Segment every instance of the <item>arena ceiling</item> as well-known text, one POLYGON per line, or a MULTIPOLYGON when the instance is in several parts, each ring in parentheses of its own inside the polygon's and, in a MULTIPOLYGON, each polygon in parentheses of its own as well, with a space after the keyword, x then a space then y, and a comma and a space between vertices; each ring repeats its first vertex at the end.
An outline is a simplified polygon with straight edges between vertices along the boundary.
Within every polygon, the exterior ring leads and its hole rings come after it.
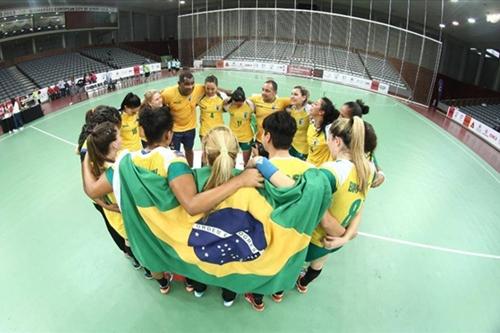
MULTIPOLYGON (((427 11, 427 30, 432 30, 431 34, 437 35, 440 29, 438 24, 443 23, 447 26, 443 29, 444 34, 465 42, 471 47, 479 48, 483 47, 500 48, 500 21, 496 23, 486 22, 486 14, 500 13, 500 0, 392 0, 353 0, 353 16, 368 18, 370 14, 370 5, 372 9, 372 18, 382 22, 387 22, 389 11, 389 3, 391 3, 391 24, 405 27, 409 4, 410 30, 422 31, 425 14, 427 11), (467 18, 473 18, 477 21, 473 25, 467 22, 467 18), (453 26, 452 21, 460 22, 458 26, 453 26), (443 6, 443 19, 441 20, 442 4, 443 6)), ((272 7, 293 8, 295 1, 273 0, 195 0, 185 0, 185 4, 180 5, 178 0, 98 0, 81 1, 73 0, 34 0, 26 1, 0 0, 0 9, 23 7, 39 7, 65 5, 95 5, 115 7, 126 10, 131 9, 149 12, 181 11, 181 13, 191 12, 191 8, 204 10, 207 4, 209 9, 241 7, 254 7, 257 1, 259 7, 272 7)), ((330 11, 332 3, 334 12, 345 14, 350 12, 351 0, 313 0, 312 2, 318 10, 330 11)), ((310 8, 311 0, 294 0, 303 8, 310 8)))

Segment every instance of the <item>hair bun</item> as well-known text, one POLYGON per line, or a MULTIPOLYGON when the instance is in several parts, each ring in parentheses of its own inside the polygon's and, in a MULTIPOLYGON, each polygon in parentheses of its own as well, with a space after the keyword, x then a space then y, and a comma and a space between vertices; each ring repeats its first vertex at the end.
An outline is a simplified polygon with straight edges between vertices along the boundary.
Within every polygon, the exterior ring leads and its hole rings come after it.
POLYGON ((370 110, 369 106, 364 103, 363 100, 359 99, 355 101, 359 105, 363 115, 368 114, 369 112, 369 108, 370 110))

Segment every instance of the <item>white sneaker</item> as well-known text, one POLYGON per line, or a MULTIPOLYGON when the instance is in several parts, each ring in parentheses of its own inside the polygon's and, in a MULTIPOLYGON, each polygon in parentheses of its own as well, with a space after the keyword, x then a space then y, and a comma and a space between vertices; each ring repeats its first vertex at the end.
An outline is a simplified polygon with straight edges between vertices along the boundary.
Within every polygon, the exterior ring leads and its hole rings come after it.
POLYGON ((194 296, 198 298, 201 298, 204 294, 204 292, 200 292, 194 291, 194 296))
POLYGON ((234 301, 234 300, 230 301, 224 301, 223 303, 225 307, 231 307, 233 305, 234 301))
POLYGON ((21 131, 25 129, 24 128, 23 125, 20 129, 21 131))
POLYGON ((16 129, 14 129, 13 132, 16 133, 19 131, 16 129))

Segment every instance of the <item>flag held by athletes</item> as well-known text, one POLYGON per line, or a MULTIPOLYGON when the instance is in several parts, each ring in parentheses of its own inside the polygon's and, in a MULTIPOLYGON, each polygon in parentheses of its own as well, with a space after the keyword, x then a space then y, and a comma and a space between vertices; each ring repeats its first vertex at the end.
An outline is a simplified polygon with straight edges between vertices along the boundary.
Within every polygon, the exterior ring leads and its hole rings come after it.
MULTIPOLYGON (((181 207, 168 186, 167 179, 134 164, 129 153, 120 160, 113 177, 114 192, 119 201, 128 237, 134 254, 143 265, 152 271, 171 271, 210 285, 220 286, 239 293, 250 292, 268 294, 292 287, 303 265, 312 232, 328 207, 331 199, 331 188, 325 175, 314 168, 306 172, 293 188, 277 189, 267 182, 263 190, 248 188, 241 189, 218 205, 210 214, 191 216, 181 207)), ((195 176, 199 188, 206 182, 209 172, 202 169, 195 176)))

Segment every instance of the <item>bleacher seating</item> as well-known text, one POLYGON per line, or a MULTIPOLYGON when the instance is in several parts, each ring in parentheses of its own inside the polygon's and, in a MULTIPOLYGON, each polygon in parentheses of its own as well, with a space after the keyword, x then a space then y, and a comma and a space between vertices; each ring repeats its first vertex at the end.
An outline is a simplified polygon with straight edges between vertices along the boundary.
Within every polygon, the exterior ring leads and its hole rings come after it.
POLYGON ((0 102, 19 96, 30 95, 37 87, 27 78, 15 67, 9 67, 0 69, 0 102))
POLYGON ((340 48, 308 44, 298 44, 292 60, 292 64, 303 65, 305 66, 345 73, 350 75, 363 77, 368 79, 368 76, 364 67, 357 54, 340 48))
POLYGON ((210 49, 200 57, 203 60, 212 60, 224 58, 231 53, 226 59, 249 61, 287 63, 344 73, 369 79, 369 74, 374 78, 387 82, 400 88, 407 89, 407 85, 392 66, 387 62, 382 59, 372 56, 368 56, 365 65, 360 58, 360 55, 356 52, 337 47, 303 43, 294 44, 290 42, 281 41, 255 40, 247 40, 238 47, 238 40, 228 40, 223 42, 224 48, 224 52, 222 52, 222 44, 220 43, 210 49))
POLYGON ((65 54, 33 60, 18 64, 18 68, 27 76, 31 78, 41 87, 45 87, 56 84, 60 79, 68 79, 80 77, 92 71, 98 73, 113 69, 106 65, 83 56, 77 53, 67 53, 65 54))
POLYGON ((86 56, 95 60, 106 64, 111 67, 116 69, 121 68, 131 67, 136 65, 140 65, 144 63, 154 62, 149 59, 139 55, 119 48, 113 47, 107 47, 105 48, 90 48, 82 50, 80 53, 86 56))
POLYGON ((261 62, 289 63, 293 55, 295 46, 294 43, 278 41, 277 42, 264 40, 247 40, 240 46, 238 50, 234 51, 227 59, 231 59, 249 61, 255 60, 261 62))
POLYGON ((485 105, 477 105, 463 106, 459 108, 461 112, 469 115, 475 119, 496 130, 500 125, 500 104, 489 105, 483 104, 485 105))
POLYGON ((379 80, 388 83, 392 85, 403 89, 407 89, 407 85, 393 66, 387 61, 382 58, 379 58, 371 55, 359 54, 368 72, 373 79, 379 80))
POLYGON ((243 42, 243 40, 230 39, 218 44, 214 46, 209 49, 199 57, 202 60, 217 60, 225 58, 243 42))

